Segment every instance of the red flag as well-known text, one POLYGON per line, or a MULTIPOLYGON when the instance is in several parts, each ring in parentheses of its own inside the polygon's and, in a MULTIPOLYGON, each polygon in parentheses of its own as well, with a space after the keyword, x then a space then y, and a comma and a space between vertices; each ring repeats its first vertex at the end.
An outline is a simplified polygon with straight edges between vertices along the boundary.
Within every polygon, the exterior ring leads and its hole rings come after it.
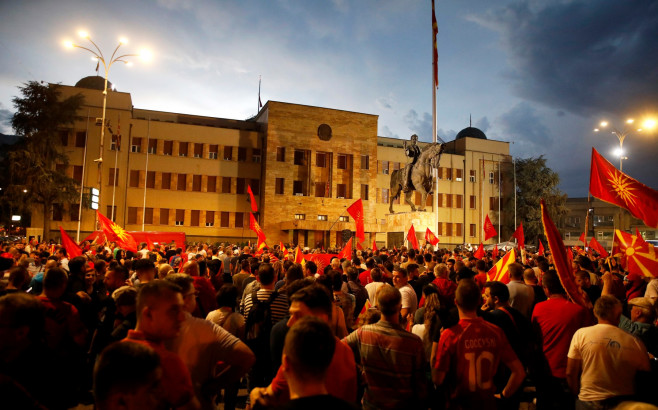
POLYGON ((66 250, 68 255, 70 259, 82 255, 82 250, 62 228, 60 225, 60 229, 62 244, 66 250))
POLYGON ((626 209, 635 217, 642 220, 648 227, 658 228, 658 191, 652 189, 616 169, 613 165, 604 158, 593 148, 592 153, 590 176, 590 185, 589 190, 592 195, 602 200, 626 209))
POLYGON ((413 224, 412 224, 410 229, 409 230, 406 238, 410 243, 410 244, 413 248, 418 250, 419 246, 415 231, 413 224))
POLYGON ((485 241, 497 235, 497 233, 487 213, 485 220, 484 227, 485 237, 485 241))
POLYGON ((574 302, 591 309, 591 302, 584 298, 577 287, 567 255, 566 249, 561 236, 550 217, 543 200, 541 200, 542 221, 549 248, 553 258, 555 269, 562 284, 570 299, 574 302))
POLYGON ((250 229, 254 231, 257 235, 258 239, 258 245, 259 247, 261 243, 265 241, 266 237, 264 233, 252 213, 250 213, 250 229))
POLYGON ((524 246, 524 233, 523 229, 522 222, 521 222, 516 230, 513 234, 512 237, 516 238, 518 242, 518 248, 523 250, 524 246))
POLYGON ((435 11, 434 0, 432 0, 432 28, 433 36, 432 34, 433 40, 433 74, 434 86, 438 88, 438 51, 437 46, 438 24, 436 18, 435 11))
POLYGON ((438 243, 439 243, 439 240, 428 227, 425 234, 425 240, 429 243, 434 246, 438 243))
POLYGON ((312 261, 316 264, 317 268, 317 273, 323 274, 326 266, 330 266, 332 258, 340 257, 336 254, 307 254, 303 256, 304 261, 312 261))
POLYGON ((356 225, 356 236, 359 240, 359 243, 365 239, 364 230, 364 225, 363 206, 362 199, 360 198, 347 208, 347 212, 354 218, 356 225))
POLYGON ((593 236, 591 240, 590 239, 589 247, 597 251, 601 257, 606 258, 610 255, 608 253, 605 249, 593 236))
POLYGON ((509 271, 508 269, 510 264, 516 262, 516 255, 514 249, 512 249, 502 257, 487 273, 487 277, 489 281, 500 281, 506 284, 509 283, 509 271))
POLYGON ((566 247, 566 250, 569 267, 572 267, 573 265, 573 251, 571 247, 566 247))
POLYGON ((537 240, 539 241, 538 252, 539 255, 544 256, 545 254, 545 250, 542 242, 540 241, 542 240, 537 240))
POLYGON ((481 243, 477 250, 474 252, 473 257, 477 258, 478 259, 482 259, 485 255, 484 249, 483 247, 483 243, 481 243))
POLYGON ((296 249, 294 262, 298 264, 300 264, 301 263, 303 259, 303 255, 301 251, 301 247, 298 245, 296 249))
POLYGON ((587 245, 585 233, 582 233, 580 237, 579 236, 579 241, 584 243, 586 247, 586 245, 587 245))
POLYGON ((116 242, 121 248, 134 252, 138 251, 136 242, 133 236, 115 223, 111 221, 98 211, 97 210, 98 219, 101 225, 101 228, 105 234, 108 240, 116 242))
POLYGON ((353 238, 351 237, 347 243, 340 252, 337 257, 340 259, 345 258, 349 260, 353 259, 352 258, 352 246, 353 238))
POLYGON ((376 241, 373 237, 372 251, 374 252, 378 250, 377 246, 376 245, 376 241))
POLYGON ((646 242, 640 237, 616 230, 613 245, 612 255, 620 258, 620 262, 622 267, 630 272, 653 278, 658 276, 658 260, 654 246, 646 242))
POLYGON ((577 253, 582 256, 586 256, 586 252, 581 248, 578 246, 574 246, 573 249, 576 250, 577 253))
POLYGON ((496 243, 492 252, 492 256, 493 258, 497 258, 499 253, 497 246, 497 245, 496 243))
POLYGON ((251 207, 252 212, 257 212, 258 210, 257 202, 256 201, 252 190, 251 189, 250 185, 248 183, 248 188, 249 200, 251 207))
POLYGON ((357 250, 362 250, 364 249, 360 242, 358 241, 357 240, 356 245, 357 250))

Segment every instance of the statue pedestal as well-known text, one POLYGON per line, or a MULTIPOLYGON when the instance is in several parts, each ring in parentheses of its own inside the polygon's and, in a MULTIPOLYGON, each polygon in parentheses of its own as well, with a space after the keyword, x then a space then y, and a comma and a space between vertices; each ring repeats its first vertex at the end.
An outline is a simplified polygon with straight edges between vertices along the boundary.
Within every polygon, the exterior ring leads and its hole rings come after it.
POLYGON ((406 239, 407 232, 413 224, 420 246, 424 244, 425 233, 427 228, 436 234, 436 218, 434 212, 401 212, 403 213, 387 214, 386 218, 387 246, 391 248, 394 246, 398 247, 402 245, 406 239))

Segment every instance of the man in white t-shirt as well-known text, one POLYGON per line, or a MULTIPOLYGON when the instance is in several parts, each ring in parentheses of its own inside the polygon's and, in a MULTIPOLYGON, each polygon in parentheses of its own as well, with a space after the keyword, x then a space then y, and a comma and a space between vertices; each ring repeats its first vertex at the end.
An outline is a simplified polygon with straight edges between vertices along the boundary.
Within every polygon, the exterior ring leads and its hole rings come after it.
POLYGON ((402 305, 401 310, 401 325, 405 325, 407 321, 407 316, 411 315, 413 321, 413 316, 418 307, 418 303, 417 296, 413 288, 408 283, 408 274, 405 268, 396 267, 393 271, 393 284, 401 292, 401 301, 402 305))
MULTIPOLYGON (((595 304, 594 313, 598 320, 597 325, 579 329, 573 336, 568 354, 567 373, 567 381, 574 394, 578 394, 578 401, 581 408, 597 408, 604 405, 611 407, 635 393, 635 376, 637 371, 650 371, 648 352, 644 345, 638 338, 618 328, 622 307, 620 302, 612 295, 602 295, 595 304)), ((580 408, 578 402, 575 408, 580 408)))

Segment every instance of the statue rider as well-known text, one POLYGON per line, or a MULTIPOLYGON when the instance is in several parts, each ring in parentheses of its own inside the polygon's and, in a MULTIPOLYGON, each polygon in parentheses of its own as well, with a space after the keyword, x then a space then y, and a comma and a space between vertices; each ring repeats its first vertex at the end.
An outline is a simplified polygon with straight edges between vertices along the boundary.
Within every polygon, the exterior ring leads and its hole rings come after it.
POLYGON ((412 158, 412 162, 404 168, 404 177, 405 185, 403 188, 403 192, 407 193, 413 190, 413 186, 411 182, 411 176, 413 167, 421 153, 420 147, 417 144, 418 137, 415 133, 411 137, 411 142, 408 146, 405 140, 403 145, 405 150, 405 155, 410 158, 412 158))

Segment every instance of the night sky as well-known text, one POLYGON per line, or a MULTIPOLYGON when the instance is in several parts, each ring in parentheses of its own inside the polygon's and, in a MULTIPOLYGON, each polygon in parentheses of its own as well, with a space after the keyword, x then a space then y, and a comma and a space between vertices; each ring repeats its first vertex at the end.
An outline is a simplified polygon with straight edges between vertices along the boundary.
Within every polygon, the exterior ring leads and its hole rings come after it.
MULTIPOLYGON (((12 133, 9 122, 14 109, 11 102, 20 84, 33 80, 74 85, 80 78, 95 74, 96 63, 82 49, 68 50, 61 46, 66 39, 88 46, 76 33, 84 28, 107 55, 111 53, 121 36, 130 40, 121 50, 132 54, 147 46, 154 54, 150 64, 133 58, 134 66, 112 65, 109 77, 119 91, 130 92, 137 108, 246 120, 257 112, 258 80, 262 75, 261 99, 340 109, 379 115, 379 136, 405 138, 416 132, 423 141, 432 141, 431 0, 406 1, 368 0, 267 0, 221 1, 216 0, 104 1, 25 1, 3 0, 0 5, 0 133, 12 133)), ((640 0, 509 1, 471 0, 437 0, 439 79, 437 110, 439 136, 448 142, 471 121, 491 139, 513 142, 511 152, 515 157, 546 156, 549 166, 560 174, 562 190, 571 196, 586 196, 592 145, 617 166, 619 159, 612 154, 619 142, 610 132, 595 133, 591 130, 604 118, 623 128, 625 118, 658 118, 658 1, 640 0)), ((625 142, 624 172, 657 190, 658 132, 631 132, 625 142)))

